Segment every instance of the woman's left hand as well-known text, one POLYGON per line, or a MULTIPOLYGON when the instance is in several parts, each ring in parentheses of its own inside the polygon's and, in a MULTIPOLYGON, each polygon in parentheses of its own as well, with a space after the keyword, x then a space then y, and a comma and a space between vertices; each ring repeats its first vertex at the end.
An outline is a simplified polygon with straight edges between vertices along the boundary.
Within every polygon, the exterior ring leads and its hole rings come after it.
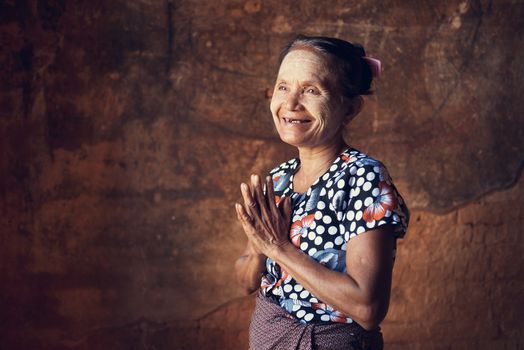
POLYGON ((276 249, 280 248, 291 243, 289 239, 289 233, 291 221, 291 199, 288 197, 283 198, 277 207, 273 187, 273 182, 271 176, 266 177, 266 195, 264 195, 261 180, 258 175, 252 175, 250 185, 243 183, 241 185, 241 190, 244 202, 244 206, 238 203, 235 205, 238 219, 242 224, 244 231, 256 250, 269 257, 272 258, 276 249))

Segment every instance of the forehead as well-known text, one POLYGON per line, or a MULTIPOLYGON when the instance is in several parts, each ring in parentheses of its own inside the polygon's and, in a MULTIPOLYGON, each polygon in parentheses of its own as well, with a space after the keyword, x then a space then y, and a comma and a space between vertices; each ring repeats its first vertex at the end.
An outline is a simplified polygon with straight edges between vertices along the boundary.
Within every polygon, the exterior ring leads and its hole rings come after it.
POLYGON ((328 64, 326 58, 322 55, 310 49, 304 48, 299 49, 295 49, 289 52, 284 58, 280 66, 278 74, 278 79, 289 80, 317 80, 322 82, 330 79, 330 72, 328 68, 328 64))

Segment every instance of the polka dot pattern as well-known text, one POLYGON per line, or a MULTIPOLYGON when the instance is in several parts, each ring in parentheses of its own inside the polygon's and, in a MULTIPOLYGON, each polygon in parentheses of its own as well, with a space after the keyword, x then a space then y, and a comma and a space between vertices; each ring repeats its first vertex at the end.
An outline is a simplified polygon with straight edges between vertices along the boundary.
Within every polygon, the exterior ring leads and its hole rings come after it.
MULTIPOLYGON (((291 197, 293 201, 293 211, 290 238, 296 247, 328 268, 342 273, 346 272, 346 254, 347 242, 358 235, 380 226, 388 224, 396 238, 404 237, 409 221, 409 211, 400 195, 397 191, 384 165, 380 162, 351 147, 343 152, 324 173, 313 184, 304 194, 293 192, 293 179, 300 163, 299 159, 293 159, 274 168, 270 173, 273 178, 275 195, 281 197, 291 197)), ((349 323, 354 322, 349 315, 344 315, 321 301, 286 272, 284 273, 277 263, 268 258, 266 262, 266 270, 261 283, 262 292, 303 323, 316 322, 332 323, 337 322, 349 323)))

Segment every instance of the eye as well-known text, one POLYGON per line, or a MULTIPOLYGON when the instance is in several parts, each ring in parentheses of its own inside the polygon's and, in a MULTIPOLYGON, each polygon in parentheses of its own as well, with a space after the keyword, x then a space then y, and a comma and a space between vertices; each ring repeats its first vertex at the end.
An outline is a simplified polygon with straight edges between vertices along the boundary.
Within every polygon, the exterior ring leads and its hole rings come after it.
POLYGON ((282 91, 286 91, 288 90, 287 86, 283 84, 279 84, 277 87, 277 90, 282 91))
POLYGON ((311 86, 309 87, 304 88, 304 93, 316 95, 319 95, 320 93, 320 91, 316 88, 311 86))

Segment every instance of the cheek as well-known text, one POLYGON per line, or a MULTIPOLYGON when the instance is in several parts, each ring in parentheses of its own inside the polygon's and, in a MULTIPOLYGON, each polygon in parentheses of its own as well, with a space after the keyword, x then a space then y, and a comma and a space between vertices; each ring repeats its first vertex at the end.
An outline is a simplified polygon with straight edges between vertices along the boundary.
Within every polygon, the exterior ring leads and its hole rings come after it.
POLYGON ((326 104, 322 104, 319 109, 319 113, 321 116, 322 121, 325 123, 331 115, 331 111, 328 105, 326 104))
POLYGON ((330 115, 330 110, 328 104, 322 101, 315 101, 312 103, 308 104, 308 110, 315 118, 319 120, 322 125, 325 124, 330 115))
POLYGON ((274 94, 271 100, 270 105, 270 110, 274 117, 275 116, 276 116, 281 102, 278 100, 280 100, 276 94, 274 94))

